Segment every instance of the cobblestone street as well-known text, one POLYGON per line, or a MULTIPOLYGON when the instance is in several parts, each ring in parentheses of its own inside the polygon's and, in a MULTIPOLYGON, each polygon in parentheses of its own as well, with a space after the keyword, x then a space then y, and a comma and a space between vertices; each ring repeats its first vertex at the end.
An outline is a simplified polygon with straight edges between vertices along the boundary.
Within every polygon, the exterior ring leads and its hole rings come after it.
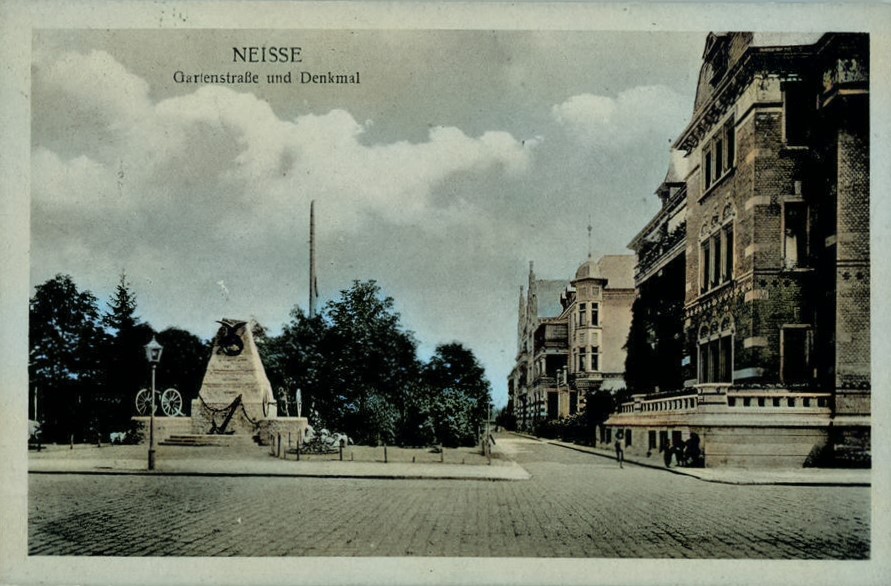
POLYGON ((620 469, 608 459, 526 439, 501 437, 498 444, 532 474, 532 480, 512 481, 153 476, 29 475, 29 551, 32 555, 413 556, 492 556, 861 559, 869 557, 870 489, 863 487, 739 486, 712 483, 633 465, 620 469))

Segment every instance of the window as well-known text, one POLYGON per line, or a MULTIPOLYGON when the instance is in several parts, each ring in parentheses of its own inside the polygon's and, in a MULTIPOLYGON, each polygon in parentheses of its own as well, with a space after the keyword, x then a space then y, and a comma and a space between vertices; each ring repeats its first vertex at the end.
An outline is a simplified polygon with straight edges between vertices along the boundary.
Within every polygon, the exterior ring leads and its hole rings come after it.
POLYGON ((735 162, 735 120, 730 120, 725 126, 724 133, 726 142, 726 146, 727 168, 731 167, 735 162))
POLYGON ((730 223, 703 240, 700 245, 700 254, 701 292, 705 292, 733 279, 734 253, 734 235, 733 224, 730 223))
POLYGON ((721 177, 724 169, 723 138, 716 139, 714 152, 715 154, 715 177, 721 177))
POLYGON ((732 118, 720 128, 708 142, 704 143, 702 163, 703 173, 703 191, 707 191, 715 183, 735 167, 735 123, 732 118))
POLYGON ((669 446, 668 437, 668 430, 659 430, 659 450, 662 451, 669 446))
POLYGON ((787 82, 783 84, 784 111, 784 133, 785 143, 789 146, 803 146, 807 145, 813 120, 816 101, 816 96, 808 90, 807 85, 799 80, 794 82, 787 82))
POLYGON ((733 348, 733 339, 732 326, 729 319, 725 319, 719 328, 717 324, 712 324, 711 328, 704 327, 700 330, 699 349, 699 383, 722 382, 732 382, 733 348))
POLYGON ((579 327, 588 325, 587 324, 586 309, 586 303, 579 303, 579 316, 578 323, 579 327))
POLYGON ((732 279, 733 275, 734 251, 734 241, 733 224, 728 224, 723 231, 723 237, 725 244, 725 252, 724 261, 722 269, 722 280, 724 281, 732 279))
POLYGON ((624 433, 625 439, 625 443, 626 447, 630 447, 632 444, 632 430, 626 428, 624 433))
POLYGON ((657 448, 657 439, 656 430, 648 430, 648 450, 653 450, 657 448))
POLYGON ((675 445, 682 445, 682 432, 678 430, 673 430, 671 433, 672 440, 672 444, 675 445))
POLYGON ((595 372, 600 370, 599 367, 599 348, 595 346, 596 347, 591 347, 590 362, 590 370, 595 372))
POLYGON ((705 186, 707 190, 712 184, 712 154, 710 151, 706 153, 705 158, 704 166, 705 170, 705 186))
POLYGON ((591 303, 591 326, 599 326, 599 303, 591 303))
POLYGON ((586 348, 580 348, 578 354, 577 372, 586 372, 586 348))
POLYGON ((785 202, 783 216, 784 230, 784 241, 783 245, 784 255, 784 266, 788 269, 808 266, 807 235, 808 230, 807 207, 803 202, 785 202))
POLYGON ((700 254, 701 262, 701 289, 703 292, 709 290, 709 273, 711 264, 710 245, 710 240, 706 240, 701 245, 701 250, 700 254))
POLYGON ((786 384, 801 384, 809 382, 811 369, 810 362, 810 329, 806 327, 783 327, 781 334, 781 341, 782 381, 786 384))

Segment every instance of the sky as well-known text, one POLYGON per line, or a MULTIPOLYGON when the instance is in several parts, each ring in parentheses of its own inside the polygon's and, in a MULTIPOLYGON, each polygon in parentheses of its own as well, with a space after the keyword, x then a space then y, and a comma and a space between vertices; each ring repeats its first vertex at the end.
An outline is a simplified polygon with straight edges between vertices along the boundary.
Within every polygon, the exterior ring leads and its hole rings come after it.
POLYGON ((659 208, 654 192, 667 171, 670 145, 690 119, 705 33, 418 31, 35 30, 33 41, 32 86, 31 287, 63 272, 97 295, 103 310, 123 270, 137 296, 139 316, 158 330, 174 325, 210 339, 221 317, 254 318, 276 334, 294 306, 308 307, 309 202, 315 200, 320 305, 357 280, 374 279, 394 300, 404 326, 417 337, 421 359, 429 356, 438 344, 457 341, 472 349, 487 371, 496 405, 506 404, 506 380, 515 360, 518 296, 532 260, 539 278, 569 279, 588 254, 588 221, 593 256, 631 253, 626 246, 659 208), (302 63, 233 64, 233 46, 301 46, 302 63), (359 85, 268 84, 267 73, 361 73, 359 85), (175 83, 173 73, 239 73, 249 70, 261 76, 257 86, 175 83))

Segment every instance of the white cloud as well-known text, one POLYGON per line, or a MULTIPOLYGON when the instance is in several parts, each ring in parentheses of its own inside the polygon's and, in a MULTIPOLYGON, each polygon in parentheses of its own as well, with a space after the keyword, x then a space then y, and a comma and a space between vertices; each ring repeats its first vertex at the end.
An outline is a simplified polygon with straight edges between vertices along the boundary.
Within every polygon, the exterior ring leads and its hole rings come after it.
POLYGON ((32 154, 32 191, 35 201, 51 207, 80 208, 86 211, 120 206, 127 202, 119 197, 116 175, 100 163, 82 154, 66 161, 53 152, 43 147, 38 147, 32 154))
MULTIPOLYGON (((149 109, 148 85, 143 79, 129 72, 107 52, 94 50, 86 54, 71 52, 65 52, 45 66, 44 70, 40 72, 40 80, 51 88, 64 94, 70 100, 66 105, 74 109, 73 115, 77 115, 78 111, 99 113, 106 116, 109 124, 122 127, 135 121, 149 109)), ((41 58, 45 59, 48 55, 41 53, 41 58)))
POLYGON ((665 86, 639 86, 619 93, 615 98, 601 95, 581 94, 570 97, 562 103, 551 107, 552 118, 574 139, 585 146, 627 147, 643 139, 666 143, 682 129, 692 106, 677 93, 665 86))
MULTIPOLYGON (((252 94, 235 91, 225 86, 204 86, 191 93, 151 104, 148 85, 103 51, 93 51, 87 54, 65 53, 44 67, 38 81, 71 105, 79 117, 102 117, 93 123, 115 132, 99 144, 78 145, 78 136, 65 137, 72 150, 86 154, 65 164, 43 147, 36 147, 33 172, 44 178, 34 193, 35 201, 76 201, 87 196, 92 206, 120 205, 102 195, 115 185, 113 175, 121 161, 128 170, 127 191, 152 200, 155 206, 182 205, 182 197, 194 197, 195 191, 213 190, 216 203, 236 205, 238 216, 261 229, 265 220, 274 228, 283 228, 280 217, 298 202, 316 198, 325 204, 332 224, 351 230, 359 229, 365 217, 382 216, 395 223, 423 223, 431 217, 455 221, 469 214, 442 213, 443 201, 434 206, 430 194, 453 175, 493 170, 512 177, 526 172, 535 140, 523 143, 504 131, 488 131, 475 138, 454 127, 433 127, 426 141, 363 145, 361 138, 370 121, 360 125, 348 111, 336 109, 324 114, 306 114, 291 121, 279 119, 268 103, 252 94)), ((467 201, 445 202, 445 208, 467 209, 467 201)))

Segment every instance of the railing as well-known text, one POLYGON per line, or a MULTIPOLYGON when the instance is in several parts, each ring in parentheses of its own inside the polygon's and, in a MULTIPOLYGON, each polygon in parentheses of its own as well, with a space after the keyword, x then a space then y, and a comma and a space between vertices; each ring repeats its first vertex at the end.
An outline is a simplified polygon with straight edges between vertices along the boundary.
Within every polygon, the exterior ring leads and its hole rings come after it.
POLYGON ((557 381, 556 377, 544 375, 539 375, 533 378, 533 385, 555 386, 557 381))
POLYGON ((643 274, 654 263, 666 253, 670 251, 680 242, 686 238, 686 221, 675 227, 675 229, 660 236, 659 240, 646 242, 642 245, 638 251, 638 272, 643 274))
POLYGON ((829 410, 832 397, 832 393, 811 391, 799 391, 782 388, 768 389, 733 389, 730 383, 706 383, 696 385, 694 392, 689 390, 647 395, 642 395, 620 405, 619 413, 693 412, 702 404, 725 406, 729 409, 772 409, 829 410))
POLYGON ((778 392, 748 390, 744 391, 735 391, 727 394, 726 399, 728 408, 764 408, 768 409, 779 408, 812 409, 828 409, 832 395, 828 393, 806 392, 778 392))
POLYGON ((662 398, 639 399, 621 404, 620 413, 633 413, 637 412, 644 413, 674 411, 691 411, 697 408, 699 400, 697 394, 689 394, 662 398))

